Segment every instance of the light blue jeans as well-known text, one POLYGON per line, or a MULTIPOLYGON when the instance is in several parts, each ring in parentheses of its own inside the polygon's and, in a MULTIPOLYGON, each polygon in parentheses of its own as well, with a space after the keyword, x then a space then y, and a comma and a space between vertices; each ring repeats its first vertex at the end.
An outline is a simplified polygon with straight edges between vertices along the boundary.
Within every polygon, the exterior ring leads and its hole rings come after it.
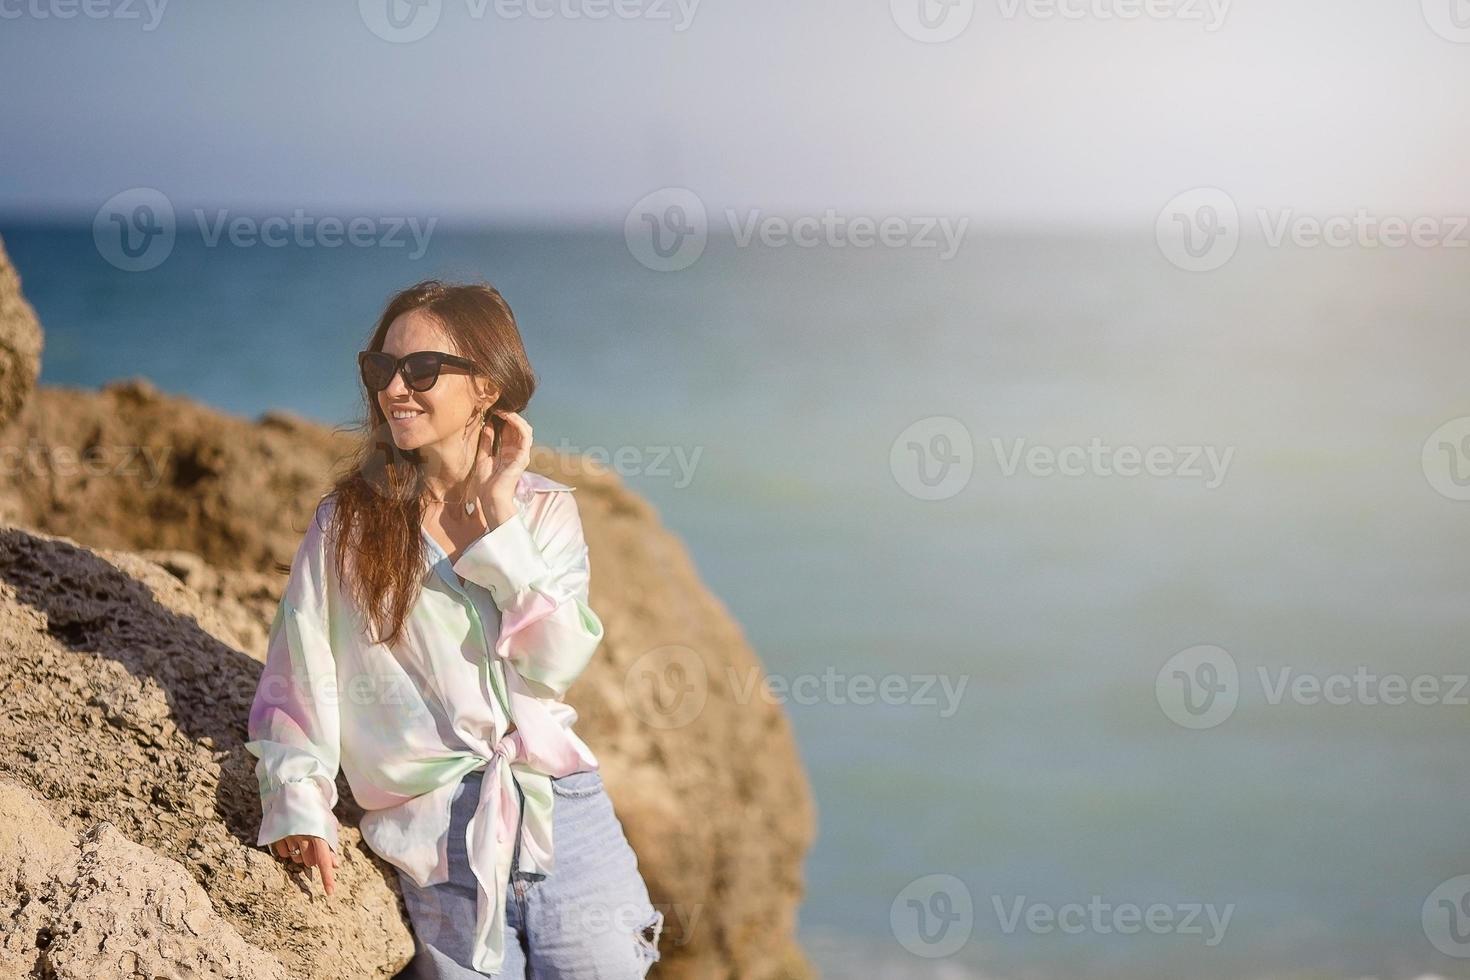
POLYGON ((483 769, 468 773, 455 792, 448 845, 450 881, 420 889, 399 870, 398 877, 415 937, 415 955, 409 967, 394 980, 469 980, 486 977, 546 980, 643 979, 659 956, 658 943, 664 914, 651 904, 647 888, 599 773, 587 770, 552 780, 556 871, 551 876, 515 871, 506 894, 506 953, 501 971, 490 975, 475 970, 469 965, 476 899, 476 882, 466 854, 465 830, 479 796, 483 769))

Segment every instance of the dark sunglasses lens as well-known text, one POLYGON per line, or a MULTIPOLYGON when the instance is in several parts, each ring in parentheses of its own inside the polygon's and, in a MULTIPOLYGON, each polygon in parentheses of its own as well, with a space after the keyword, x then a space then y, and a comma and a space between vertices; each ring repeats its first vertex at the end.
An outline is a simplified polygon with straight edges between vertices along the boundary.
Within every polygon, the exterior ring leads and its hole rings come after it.
POLYGON ((395 362, 391 356, 380 352, 374 352, 363 356, 360 360, 360 365, 363 382, 370 391, 378 391, 384 389, 391 383, 395 362))
POLYGON ((437 381, 440 371, 441 360, 432 352, 421 352, 409 356, 405 362, 408 384, 414 391, 425 391, 432 387, 437 381))

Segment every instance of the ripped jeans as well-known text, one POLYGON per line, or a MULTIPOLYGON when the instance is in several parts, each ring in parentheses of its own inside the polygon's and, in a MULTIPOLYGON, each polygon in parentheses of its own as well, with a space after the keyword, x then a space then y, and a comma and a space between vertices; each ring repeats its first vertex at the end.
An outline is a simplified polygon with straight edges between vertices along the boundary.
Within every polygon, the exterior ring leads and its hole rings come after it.
POLYGON ((506 894, 506 952, 502 971, 490 975, 470 967, 470 948, 475 920, 476 882, 465 855, 465 829, 479 796, 483 770, 466 775, 453 800, 449 843, 450 881, 420 889, 399 870, 398 876, 415 938, 415 957, 395 980, 468 980, 485 977, 548 980, 589 980, 593 978, 643 978, 660 956, 658 945, 664 914, 652 905, 635 855, 616 816, 599 773, 587 770, 552 780, 556 871, 551 876, 515 871, 506 894))

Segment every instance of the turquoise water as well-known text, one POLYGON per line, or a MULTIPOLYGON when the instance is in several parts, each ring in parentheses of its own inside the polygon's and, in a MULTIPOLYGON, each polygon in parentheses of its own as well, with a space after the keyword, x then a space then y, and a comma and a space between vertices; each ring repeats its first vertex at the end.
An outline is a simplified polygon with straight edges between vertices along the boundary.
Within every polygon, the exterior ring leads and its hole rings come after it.
POLYGON ((1470 782, 1464 775, 1470 709, 1458 703, 1270 703, 1280 672, 1325 679, 1357 671, 1439 678, 1447 691, 1467 668, 1470 504, 1435 492, 1420 456, 1430 432, 1470 411, 1470 257, 1442 250, 1277 250, 1249 241, 1223 270, 1191 275, 1166 263, 1149 238, 1077 239, 973 234, 952 262, 926 252, 741 247, 718 238, 689 270, 661 275, 636 263, 617 232, 438 232, 418 262, 384 249, 212 248, 183 237, 162 267, 129 275, 100 260, 89 230, 0 227, 48 332, 43 381, 88 387, 131 374, 247 417, 276 406, 336 424, 356 409, 352 358, 389 292, 425 275, 489 278, 514 306, 542 384, 527 414, 544 445, 625 450, 625 477, 689 545, 702 573, 777 677, 942 678, 929 703, 857 703, 845 696, 788 705, 818 800, 821 835, 807 863, 801 934, 829 976, 1038 977, 1470 977, 1469 960, 1438 950, 1422 910, 1441 882, 1470 871, 1470 782), (1008 475, 990 440, 1027 446, 1202 447, 1231 452, 1223 477, 1063 475, 1033 467, 1008 475), (1208 643, 1226 650, 1239 671, 1238 707, 1218 726, 1193 730, 1170 721, 1156 680, 1173 654, 1208 643), (1121 932, 1117 916, 1073 931, 1005 925, 1014 910, 1084 904, 1163 906, 1180 926, 1191 905, 1231 911, 1220 942, 1186 930, 1121 932), (890 450, 910 424, 939 416, 962 423, 974 452, 917 437, 919 445, 969 458, 974 474, 954 496, 923 501, 890 450), (948 913, 926 877, 973 906, 969 939, 947 956, 915 941, 904 915, 948 913))

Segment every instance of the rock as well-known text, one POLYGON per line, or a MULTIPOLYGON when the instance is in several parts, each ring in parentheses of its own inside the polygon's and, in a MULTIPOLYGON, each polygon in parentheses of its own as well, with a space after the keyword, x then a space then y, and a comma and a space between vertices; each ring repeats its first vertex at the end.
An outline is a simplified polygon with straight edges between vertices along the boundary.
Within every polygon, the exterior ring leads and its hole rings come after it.
MULTIPOLYGON (((136 555, 84 549, 68 539, 0 528, 0 670, 10 683, 0 721, 0 778, 44 799, 58 826, 78 835, 104 820, 130 851, 103 835, 104 854, 70 872, 79 884, 48 893, 34 914, 63 915, 66 936, 26 927, 7 940, 6 954, 26 963, 57 954, 57 943, 67 939, 56 977, 127 978, 122 950, 131 951, 143 976, 391 977, 411 959, 413 946, 393 881, 356 835, 357 809, 344 800, 344 853, 333 898, 323 896, 319 881, 254 845, 260 801, 240 714, 248 710, 260 669, 224 616, 163 568, 136 555), (68 940, 75 920, 81 939, 68 940)), ((3 821, 23 837, 7 854, 55 845, 30 822, 3 821)))
POLYGON ((33 976, 69 980, 143 976, 180 978, 230 977, 239 980, 287 980, 291 977, 282 961, 248 943, 232 924, 218 914, 209 896, 183 866, 127 839, 113 824, 101 820, 78 833, 62 827, 45 803, 16 783, 0 782, 0 917, 8 924, 0 939, 0 974, 9 977, 33 976))
POLYGON ((42 333, 34 311, 22 294, 19 276, 0 241, 0 426, 4 426, 18 415, 34 388, 40 372, 40 360, 43 346, 42 333))
POLYGON ((0 521, 68 535, 92 546, 141 551, 189 551, 218 569, 271 572, 276 561, 289 561, 335 462, 348 448, 347 438, 318 425, 294 430, 274 423, 253 423, 159 391, 147 382, 131 378, 94 392, 53 386, 40 386, 10 427, 0 432, 0 446, 9 465, 0 469, 0 521))

